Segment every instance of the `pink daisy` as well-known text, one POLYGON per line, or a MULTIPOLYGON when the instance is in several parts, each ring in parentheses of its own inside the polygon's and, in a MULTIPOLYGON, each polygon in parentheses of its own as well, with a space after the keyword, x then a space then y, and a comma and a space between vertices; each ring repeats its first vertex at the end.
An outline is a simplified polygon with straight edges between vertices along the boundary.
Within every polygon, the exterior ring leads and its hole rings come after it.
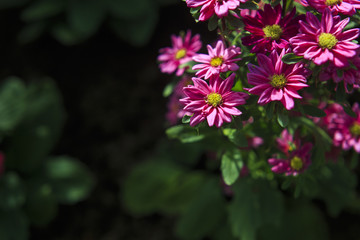
POLYGON ((270 52, 275 49, 281 49, 288 48, 290 44, 289 39, 294 36, 298 33, 299 25, 298 26, 299 17, 294 17, 296 10, 295 8, 283 18, 281 18, 282 8, 280 4, 273 9, 269 3, 264 6, 264 10, 258 10, 256 16, 246 16, 242 19, 245 25, 245 30, 250 32, 252 34, 249 36, 243 37, 242 40, 243 45, 247 46, 254 45, 251 51, 256 53, 261 52, 270 52))
POLYGON ((275 50, 273 50, 268 58, 265 54, 258 54, 257 56, 260 67, 250 64, 249 65, 249 69, 250 73, 247 74, 248 82, 256 87, 245 89, 252 94, 260 96, 258 102, 260 104, 266 104, 272 101, 280 101, 288 111, 294 107, 294 102, 293 98, 301 99, 302 97, 296 91, 308 86, 306 83, 307 70, 302 63, 298 62, 298 63, 289 65, 282 62, 282 58, 285 53, 284 48, 279 56, 275 50))
POLYGON ((341 105, 337 104, 333 104, 328 107, 325 111, 327 115, 323 120, 323 124, 326 125, 329 132, 333 139, 333 144, 338 147, 339 145, 343 150, 348 150, 352 148, 357 152, 360 153, 360 109, 358 103, 355 103, 351 109, 356 113, 356 117, 354 118, 345 113, 341 105))
POLYGON ((212 76, 218 76, 221 72, 234 71, 238 70, 239 66, 233 62, 241 60, 240 58, 233 58, 242 53, 239 47, 233 46, 225 49, 224 43, 220 39, 217 43, 215 48, 213 48, 209 45, 207 45, 208 55, 204 54, 198 54, 193 57, 193 60, 202 63, 193 66, 192 70, 200 70, 196 74, 196 76, 201 77, 208 79, 212 76))
POLYGON ((306 144, 297 149, 298 150, 293 151, 287 159, 282 159, 272 158, 268 159, 268 163, 273 166, 271 169, 274 173, 280 174, 285 173, 286 176, 292 175, 295 176, 307 169, 311 163, 310 155, 310 151, 312 148, 312 144, 310 143, 306 143, 306 144))
POLYGON ((227 16, 229 10, 234 10, 239 7, 240 2, 244 2, 247 0, 186 0, 186 3, 188 7, 193 8, 201 7, 200 12, 199 21, 205 21, 209 19, 214 13, 220 18, 227 16))
POLYGON ((298 147, 295 146, 299 145, 299 141, 294 142, 293 136, 289 133, 287 129, 284 129, 281 134, 281 136, 280 138, 276 138, 276 141, 278 145, 278 147, 283 153, 287 155, 298 147))
POLYGON ((193 113, 193 115, 190 120, 190 125, 195 126, 206 119, 210 127, 214 125, 218 127, 222 126, 223 122, 232 122, 232 115, 240 115, 243 113, 234 106, 245 104, 245 100, 249 97, 246 93, 230 91, 234 83, 235 74, 233 72, 227 79, 223 80, 219 77, 210 79, 210 83, 208 86, 207 82, 199 78, 192 78, 194 84, 184 88, 184 92, 187 97, 179 100, 185 104, 184 110, 193 113))
POLYGON ((192 60, 192 58, 196 53, 201 48, 202 44, 200 40, 200 35, 197 34, 193 37, 191 37, 191 32, 189 29, 184 39, 180 36, 171 35, 172 41, 172 47, 163 48, 159 50, 160 54, 157 59, 161 62, 159 66, 160 66, 161 72, 170 74, 176 71, 176 75, 179 76, 183 74, 186 68, 179 68, 179 66, 192 60))
POLYGON ((340 17, 338 16, 333 17, 329 9, 326 8, 323 13, 321 22, 311 13, 307 11, 306 18, 306 22, 300 21, 300 34, 290 39, 290 41, 294 47, 293 51, 296 54, 302 56, 306 59, 311 60, 317 65, 321 65, 330 60, 336 67, 343 67, 348 65, 348 59, 354 57, 356 54, 356 50, 359 49, 359 45, 351 42, 359 36, 359 29, 357 28, 348 30, 344 32, 342 31, 349 21, 349 17, 340 21, 340 17))
POLYGON ((305 6, 310 6, 314 8, 321 13, 323 13, 326 9, 330 9, 333 14, 336 15, 339 13, 346 15, 353 15, 355 14, 357 9, 360 9, 360 1, 358 0, 303 0, 303 2, 300 2, 305 6))
POLYGON ((348 85, 350 85, 356 88, 360 87, 360 56, 355 56, 354 58, 349 60, 352 64, 352 66, 342 67, 343 68, 338 68, 331 63, 320 72, 319 79, 322 81, 327 81, 332 79, 337 84, 343 81, 343 82, 346 92, 351 93, 348 89, 348 85))

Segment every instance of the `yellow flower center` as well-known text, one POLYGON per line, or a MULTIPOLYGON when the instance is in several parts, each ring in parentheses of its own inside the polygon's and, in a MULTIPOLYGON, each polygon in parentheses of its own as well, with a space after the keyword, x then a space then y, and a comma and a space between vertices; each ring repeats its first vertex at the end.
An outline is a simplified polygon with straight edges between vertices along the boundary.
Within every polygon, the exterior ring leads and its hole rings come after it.
POLYGON ((211 94, 207 95, 207 99, 206 100, 207 104, 212 105, 214 107, 216 107, 222 104, 223 100, 221 94, 215 93, 209 93, 211 94))
POLYGON ((291 168, 297 171, 301 170, 303 166, 303 162, 302 162, 301 158, 300 158, 296 156, 292 158, 290 162, 291 168))
POLYGON ((325 3, 327 6, 333 6, 339 4, 343 3, 342 2, 342 0, 326 0, 325 3))
POLYGON ((175 59, 178 60, 184 57, 185 57, 186 53, 187 53, 185 49, 181 49, 177 51, 175 55, 175 59))
POLYGON ((360 123, 355 122, 350 128, 350 133, 351 131, 352 135, 356 136, 360 136, 360 123))
POLYGON ((279 75, 275 74, 271 77, 270 82, 270 83, 273 87, 277 88, 281 88, 285 86, 287 82, 287 80, 284 75, 284 74, 279 75))
POLYGON ((217 67, 221 65, 222 65, 223 61, 223 58, 221 57, 215 57, 211 59, 210 64, 212 67, 217 67))
POLYGON ((321 48, 323 49, 328 48, 326 49, 331 49, 336 45, 338 41, 334 35, 330 33, 321 33, 319 37, 318 43, 321 48))
POLYGON ((273 40, 279 40, 283 32, 283 30, 279 25, 275 24, 273 25, 268 25, 262 29, 264 33, 267 38, 271 38, 273 40))

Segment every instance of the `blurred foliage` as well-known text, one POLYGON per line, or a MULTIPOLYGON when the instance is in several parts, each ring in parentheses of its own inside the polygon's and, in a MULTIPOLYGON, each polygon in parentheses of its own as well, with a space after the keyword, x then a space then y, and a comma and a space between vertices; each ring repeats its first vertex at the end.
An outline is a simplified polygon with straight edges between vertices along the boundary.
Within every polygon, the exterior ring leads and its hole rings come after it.
POLYGON ((177 0, 134 0, 130 1, 124 0, 0 0, 0 9, 12 8, 13 7, 21 8, 21 19, 25 22, 25 26, 20 32, 18 38, 21 43, 28 43, 35 40, 43 33, 48 32, 61 43, 65 45, 71 45, 78 44, 91 37, 98 31, 101 26, 105 24, 110 27, 117 36, 130 44, 137 46, 143 46, 149 41, 154 31, 158 21, 159 9, 162 6, 177 3, 177 0))
POLYGON ((28 229, 30 224, 37 226, 44 226, 56 217, 59 203, 73 204, 85 199, 90 192, 94 184, 94 179, 87 167, 77 160, 66 156, 53 157, 49 156, 61 133, 65 118, 65 114, 60 95, 53 81, 47 78, 42 80, 32 82, 27 85, 17 77, 10 77, 2 82, 0 89, 0 113, 2 117, 0 121, 0 130, 2 146, 1 151, 5 166, 0 167, 5 170, 0 177, 0 240, 23 240, 28 239, 28 229))

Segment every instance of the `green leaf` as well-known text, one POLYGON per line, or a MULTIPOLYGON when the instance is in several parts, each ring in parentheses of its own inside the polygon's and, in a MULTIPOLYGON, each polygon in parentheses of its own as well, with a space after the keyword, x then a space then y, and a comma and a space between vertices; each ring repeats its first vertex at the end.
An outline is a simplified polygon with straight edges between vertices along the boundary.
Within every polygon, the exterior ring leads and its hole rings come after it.
MULTIPOLYGON (((145 13, 133 20, 114 20, 110 22, 110 26, 113 30, 120 38, 136 47, 140 47, 146 45, 152 36, 156 26, 158 19, 158 10, 156 6, 150 5, 145 13)), ((121 2, 123 1, 118 1, 121 2)))
POLYGON ((342 209, 352 202, 355 198, 356 193, 356 189, 357 180, 355 174, 348 169, 345 165, 339 164, 329 164, 324 166, 317 175, 319 180, 319 188, 320 190, 317 196, 317 198, 323 199, 325 201, 327 208, 329 214, 334 217, 338 216, 342 209))
POLYGON ((70 157, 64 156, 58 157, 53 157, 48 160, 45 164, 45 168, 44 173, 48 180, 55 196, 60 203, 69 204, 73 204, 83 200, 87 198, 91 191, 94 185, 94 179, 92 174, 86 166, 81 162, 77 160, 70 157))
POLYGON ((111 16, 117 19, 126 19, 135 20, 138 18, 140 18, 147 13, 151 9, 153 4, 155 3, 151 0, 135 0, 129 1, 109 0, 101 0, 103 1, 98 1, 100 2, 104 1, 105 5, 111 16))
POLYGON ((232 142, 237 146, 240 147, 248 147, 248 142, 246 137, 243 131, 239 130, 240 129, 224 128, 223 130, 223 134, 232 142))
POLYGON ((51 186, 42 179, 42 181, 32 181, 28 184, 27 191, 28 189, 27 200, 25 206, 25 211, 31 223, 35 225, 40 227, 45 226, 52 220, 56 217, 58 209, 58 204, 56 198, 53 194, 51 186))
POLYGON ((25 240, 29 239, 29 235, 28 222, 26 217, 20 210, 4 211, 0 210, 0 239, 3 240, 25 240))
POLYGON ((167 136, 171 139, 179 139, 181 142, 186 143, 195 142, 204 139, 205 135, 199 134, 196 130, 196 129, 191 127, 187 125, 178 125, 168 128, 166 131, 167 136))
POLYGON ((243 9, 258 10, 258 6, 255 2, 251 1, 247 1, 244 3, 241 2, 240 4, 240 8, 243 9))
POLYGON ((176 228, 176 232, 180 239, 186 239, 190 240, 194 239, 203 239, 208 236, 212 236, 214 231, 221 227, 226 220, 225 218, 226 214, 225 201, 222 195, 217 179, 208 179, 206 183, 203 184, 201 188, 195 195, 193 200, 185 211, 181 216, 177 224, 176 228))
POLYGON ((9 172, 2 176, 0 180, 0 205, 1 209, 6 210, 16 209, 16 208, 20 209, 20 207, 24 204, 25 200, 25 195, 23 183, 17 174, 13 172, 9 172))
POLYGON ((358 117, 357 116, 356 114, 349 105, 348 103, 345 103, 340 105, 342 106, 344 111, 345 111, 345 113, 354 118, 358 117))
POLYGON ((130 173, 124 183, 122 197, 123 203, 130 212, 137 215, 145 215, 157 212, 174 213, 178 213, 184 210, 193 198, 205 181, 204 175, 198 172, 188 173, 178 166, 170 162, 154 161, 149 161, 138 165, 130 173))
POLYGON ((7 161, 7 167, 16 169, 22 172, 28 173, 37 169, 56 143, 62 131, 62 127, 64 122, 64 109, 61 101, 60 94, 52 80, 47 79, 36 83, 32 83, 27 91, 26 98, 27 105, 22 122, 17 127, 9 140, 6 155, 7 161))
POLYGON ((266 115, 267 119, 271 120, 272 119, 274 114, 275 108, 276 103, 275 102, 271 102, 265 105, 265 107, 266 115))
POLYGON ((313 117, 325 117, 326 115, 326 113, 322 110, 314 106, 310 105, 302 105, 305 115, 306 114, 313 117))
POLYGON ((169 96, 173 93, 174 89, 175 85, 176 87, 176 83, 177 82, 173 81, 169 83, 165 86, 165 87, 163 91, 163 97, 167 97, 169 96))
POLYGON ((279 109, 277 113, 278 114, 277 116, 277 120, 280 126, 284 128, 285 127, 287 126, 289 122, 289 118, 288 113, 286 110, 283 110, 279 109))
POLYGON ((9 8, 18 7, 25 5, 25 4, 30 1, 28 0, 1 0, 0 3, 0 9, 5 9, 9 8))
POLYGON ((304 59, 303 58, 302 56, 298 56, 293 53, 289 53, 285 54, 282 58, 282 61, 287 64, 294 64, 304 59))
POLYGON ((0 132, 4 132, 13 130, 19 123, 22 119, 24 115, 27 104, 26 99, 27 92, 24 84, 19 78, 15 77, 10 77, 5 80, 1 87, 0 94, 0 116, 1 114, 0 123, 0 132))
POLYGON ((46 26, 45 22, 36 22, 34 23, 29 23, 22 28, 19 33, 17 38, 20 44, 27 44, 37 39, 45 30, 46 26))
POLYGON ((21 14, 21 18, 25 21, 37 21, 46 19, 55 16, 59 14, 63 11, 65 10, 65 2, 61 0, 40 0, 36 1, 24 10, 21 14))
POLYGON ((184 115, 182 119, 182 123, 185 124, 189 123, 192 116, 184 115))
POLYGON ((222 156, 221 165, 221 170, 224 181, 227 185, 232 185, 237 180, 240 175, 240 172, 243 166, 243 163, 241 154, 240 150, 236 149, 231 150, 233 151, 228 151, 222 156))
POLYGON ((217 29, 218 25, 218 21, 219 21, 218 17, 215 15, 214 15, 209 19, 208 24, 208 29, 209 31, 213 31, 217 29))
POLYGON ((94 0, 88 0, 84 1, 78 0, 70 0, 67 13, 67 18, 71 28, 77 32, 85 38, 86 38, 94 34, 98 29, 104 19, 106 14, 104 4, 102 1, 94 0))
POLYGON ((234 193, 234 197, 228 209, 230 221, 232 227, 233 235, 245 240, 256 240, 256 232, 261 226, 270 224, 276 226, 280 225, 282 218, 284 205, 283 196, 278 190, 271 187, 268 182, 261 180, 243 179, 242 181, 238 181, 233 187, 234 193))
POLYGON ((55 24, 51 30, 51 32, 54 38, 62 44, 65 45, 74 45, 80 43, 80 42, 85 40, 87 36, 83 35, 76 31, 66 24, 64 23, 57 23, 59 24, 55 24))

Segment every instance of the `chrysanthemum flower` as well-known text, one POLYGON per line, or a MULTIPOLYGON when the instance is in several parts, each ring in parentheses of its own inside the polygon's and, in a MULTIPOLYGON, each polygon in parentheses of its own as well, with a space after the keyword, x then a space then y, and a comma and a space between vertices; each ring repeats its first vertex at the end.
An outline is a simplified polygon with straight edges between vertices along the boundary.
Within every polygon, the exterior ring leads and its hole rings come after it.
POLYGON ((352 41, 359 36, 359 28, 354 28, 343 32, 343 30, 349 21, 349 17, 340 21, 340 17, 338 16, 333 17, 329 9, 325 9, 322 16, 321 22, 311 13, 307 11, 306 18, 306 22, 300 21, 300 34, 290 39, 290 41, 294 47, 293 52, 298 55, 302 56, 306 59, 311 60, 317 65, 321 65, 329 61, 333 63, 337 67, 343 67, 348 65, 348 59, 353 57, 356 55, 356 51, 360 46, 352 41))
POLYGON ((346 114, 343 109, 341 105, 337 104, 331 104, 326 110, 325 108, 326 117, 324 117, 323 122, 326 126, 330 135, 332 136, 333 140, 333 144, 338 147, 338 146, 345 150, 348 150, 352 148, 357 152, 360 153, 360 109, 358 103, 354 103, 352 110, 356 113, 356 117, 354 118, 346 114))
POLYGON ((332 79, 337 84, 343 81, 343 82, 346 92, 350 93, 351 91, 348 90, 348 85, 350 85, 356 88, 360 87, 360 56, 357 56, 349 60, 352 64, 352 66, 342 67, 343 68, 338 68, 332 64, 329 64, 327 67, 323 68, 319 75, 320 82, 321 81, 327 81, 332 79))
POLYGON ((166 114, 166 118, 168 122, 172 125, 175 125, 178 121, 180 119, 184 117, 184 115, 189 115, 193 114, 183 110, 184 105, 179 101, 180 99, 185 97, 185 95, 183 91, 183 88, 191 84, 192 84, 191 78, 189 76, 185 75, 181 78, 181 79, 176 85, 173 93, 169 98, 167 106, 168 110, 166 114))
POLYGON ((223 122, 232 122, 232 115, 240 115, 243 113, 235 107, 237 106, 245 104, 245 100, 249 97, 246 93, 230 91, 234 83, 235 74, 233 72, 227 79, 223 80, 219 77, 211 78, 209 85, 203 80, 199 78, 192 78, 194 84, 184 88, 184 92, 187 97, 179 100, 185 104, 184 110, 193 113, 193 115, 190 120, 190 125, 194 126, 206 119, 210 127, 214 125, 218 127, 222 126, 223 122))
POLYGON ((330 9, 333 14, 336 15, 339 13, 346 15, 350 15, 350 16, 355 14, 357 9, 360 9, 360 1, 358 0, 301 0, 303 1, 301 3, 305 6, 310 6, 314 8, 321 13, 323 13, 326 8, 330 9))
POLYGON ((233 46, 225 49, 224 43, 220 39, 217 43, 215 48, 213 48, 209 45, 207 45, 208 55, 204 54, 198 54, 193 57, 193 60, 202 63, 193 66, 192 70, 200 70, 196 74, 196 76, 201 77, 208 79, 212 76, 218 76, 221 72, 234 71, 238 70, 239 66, 233 62, 241 60, 240 58, 233 58, 242 53, 239 47, 233 46))
POLYGON ((168 73, 170 74, 176 71, 176 75, 179 76, 183 74, 186 68, 179 68, 179 66, 188 62, 192 60, 192 58, 196 53, 201 48, 202 44, 200 40, 200 35, 197 34, 193 37, 191 37, 191 32, 189 29, 184 39, 180 36, 171 35, 172 41, 172 47, 163 48, 159 50, 160 54, 157 59, 162 63, 159 64, 160 68, 163 73, 168 73))
POLYGON ((246 16, 242 19, 245 25, 245 30, 250 32, 252 35, 242 38, 242 42, 245 46, 249 46, 254 45, 251 51, 255 53, 262 52, 270 52, 276 48, 281 49, 288 48, 290 44, 289 39, 297 34, 299 27, 298 22, 301 17, 294 17, 296 10, 295 8, 283 18, 281 18, 282 8, 280 4, 273 9, 269 3, 264 6, 264 10, 258 10, 256 16, 246 16))
POLYGON ((199 21, 205 21, 209 19, 214 13, 220 18, 227 16, 229 10, 234 10, 239 6, 240 2, 244 2, 247 0, 186 0, 186 3, 188 7, 193 8, 201 7, 200 12, 199 21))
POLYGON ((281 133, 281 137, 275 139, 278 145, 278 147, 284 154, 288 155, 288 154, 296 149, 298 144, 299 144, 299 141, 294 142, 293 136, 289 133, 287 129, 284 129, 281 133))
POLYGON ((306 82, 307 69, 299 61, 298 63, 289 65, 282 62, 282 58, 285 53, 284 49, 279 56, 275 50, 273 50, 268 58, 265 54, 259 54, 257 55, 259 66, 249 64, 250 73, 247 74, 249 84, 255 85, 255 87, 246 89, 248 91, 252 94, 259 95, 258 103, 263 105, 268 103, 271 101, 280 101, 288 111, 294 107, 294 102, 293 98, 301 99, 302 97, 296 91, 308 86, 306 82))
POLYGON ((268 159, 268 163, 273 166, 271 169, 274 173, 280 174, 284 173, 288 176, 291 175, 295 176, 307 169, 311 163, 310 155, 310 151, 312 148, 312 144, 310 143, 306 143, 306 144, 300 147, 296 150, 292 152, 288 158, 284 159, 272 158, 268 159))

